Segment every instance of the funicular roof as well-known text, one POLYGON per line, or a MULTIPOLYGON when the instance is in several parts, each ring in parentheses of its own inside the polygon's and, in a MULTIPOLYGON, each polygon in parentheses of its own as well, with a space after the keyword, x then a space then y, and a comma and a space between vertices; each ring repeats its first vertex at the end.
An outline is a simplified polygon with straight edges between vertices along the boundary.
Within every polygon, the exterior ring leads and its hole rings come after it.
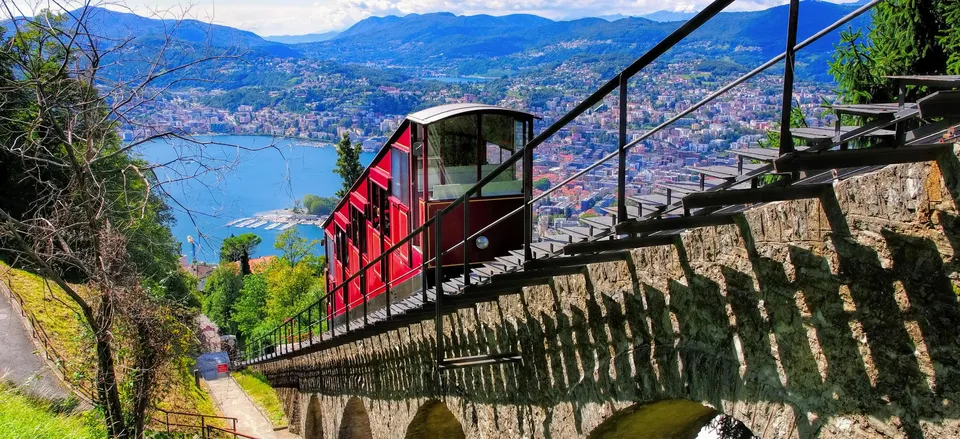
POLYGON ((519 118, 536 117, 533 114, 513 109, 498 106, 475 103, 456 103, 454 104, 447 104, 433 107, 418 111, 407 116, 407 120, 421 124, 428 124, 448 118, 468 113, 485 112, 508 114, 521 117, 519 118))

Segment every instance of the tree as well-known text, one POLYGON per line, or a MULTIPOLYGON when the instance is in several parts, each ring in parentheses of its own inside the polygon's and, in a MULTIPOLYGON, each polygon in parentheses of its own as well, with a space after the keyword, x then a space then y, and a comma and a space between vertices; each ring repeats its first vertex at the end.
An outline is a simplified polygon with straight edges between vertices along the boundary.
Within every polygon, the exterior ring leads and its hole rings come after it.
POLYGON ((339 198, 335 197, 321 197, 310 194, 305 195, 302 203, 307 212, 314 215, 325 215, 330 214, 339 202, 339 198))
POLYGON ((343 186, 337 193, 337 198, 343 198, 349 191, 354 183, 360 176, 364 169, 360 162, 361 144, 351 145, 349 133, 344 133, 340 141, 337 145, 338 158, 334 172, 338 174, 343 180, 343 186))
MULTIPOLYGON (((960 28, 956 24, 960 16, 960 3, 953 0, 892 0, 878 4, 874 9, 871 27, 866 34, 866 42, 862 30, 850 30, 842 33, 829 70, 836 80, 839 92, 844 102, 851 104, 874 102, 894 102, 898 94, 897 84, 883 77, 891 75, 910 75, 960 73, 960 28)), ((908 99, 914 100, 921 91, 908 89, 908 99)))
POLYGON ((551 187, 551 183, 549 179, 544 177, 538 179, 533 183, 533 187, 541 191, 546 191, 551 187))
POLYGON ((266 306, 268 294, 268 285, 264 274, 252 274, 243 277, 243 286, 239 292, 239 297, 233 305, 231 319, 232 323, 236 325, 238 335, 245 340, 249 340, 251 335, 255 333, 257 327, 263 325, 267 314, 266 306))
POLYGON ((260 237, 252 233, 245 233, 239 236, 232 235, 224 240, 221 245, 220 254, 221 261, 225 261, 234 262, 239 261, 242 275, 247 275, 251 274, 251 270, 249 260, 256 248, 262 241, 260 237))
MULTIPOLYGON (((160 138, 182 138, 178 132, 152 125, 138 115, 171 83, 192 80, 187 74, 218 70, 203 65, 224 58, 222 49, 212 56, 202 50, 182 51, 171 49, 171 40, 160 39, 152 48, 158 52, 143 56, 133 34, 128 37, 102 37, 90 32, 99 26, 88 26, 90 15, 101 11, 84 2, 78 8, 68 2, 56 5, 67 12, 60 16, 44 11, 38 15, 18 9, 20 4, 3 1, 2 9, 12 34, 0 36, 0 164, 0 253, 22 268, 30 269, 61 287, 86 329, 78 336, 89 345, 95 370, 94 402, 102 412, 108 435, 115 438, 142 438, 147 411, 170 375, 168 369, 190 348, 185 330, 196 315, 175 298, 183 296, 185 285, 168 275, 175 275, 178 248, 166 227, 170 221, 167 193, 155 166, 137 158, 133 149, 144 142, 160 138), (116 132, 122 124, 145 134, 141 140, 124 144, 116 132), (122 65, 135 66, 128 77, 109 70, 122 65)), ((224 169, 209 160, 197 174, 224 169)), ((180 151, 170 163, 182 163, 185 153, 180 151)), ((202 156, 200 144, 187 148, 202 156)), ((172 19, 168 25, 175 29, 180 22, 172 19)), ((177 181, 189 179, 192 175, 179 175, 177 181)))
POLYGON ((243 278, 231 265, 220 265, 209 274, 204 292, 206 296, 203 305, 203 313, 218 325, 223 333, 234 334, 238 331, 232 317, 233 309, 243 286, 243 278))
POLYGON ((283 231, 276 239, 274 244, 274 248, 281 252, 281 258, 286 259, 293 267, 303 260, 313 255, 313 249, 320 242, 317 240, 309 240, 300 235, 296 227, 283 231))
POLYGON ((268 321, 274 326, 282 322, 318 299, 317 292, 321 284, 307 264, 291 265, 287 260, 278 258, 272 261, 264 273, 269 287, 269 295, 267 299, 268 321))

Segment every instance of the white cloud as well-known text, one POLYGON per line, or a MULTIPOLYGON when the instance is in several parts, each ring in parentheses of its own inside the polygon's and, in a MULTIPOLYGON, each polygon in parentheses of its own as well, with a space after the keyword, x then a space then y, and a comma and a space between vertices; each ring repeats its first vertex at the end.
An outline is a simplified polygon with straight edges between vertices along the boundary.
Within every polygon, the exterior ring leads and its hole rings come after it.
MULTIPOLYGON (((553 19, 571 19, 591 16, 622 15, 640 15, 660 10, 683 11, 698 10, 708 4, 710 0, 686 0, 675 2, 660 0, 403 0, 228 0, 221 1, 195 0, 189 3, 180 0, 129 0, 110 4, 113 9, 126 8, 144 16, 157 9, 179 11, 185 3, 190 5, 190 15, 195 18, 252 31, 261 35, 294 35, 344 29, 365 18, 373 16, 402 15, 413 13, 449 12, 461 15, 487 14, 500 15, 524 13, 538 15, 553 19)), ((786 3, 788 0, 740 0, 730 6, 728 10, 755 10, 786 3)), ((2 2, 35 7, 38 0, 0 0, 2 2)), ((856 0, 830 0, 836 2, 850 2, 856 0)), ((81 3, 74 3, 71 8, 81 3)))

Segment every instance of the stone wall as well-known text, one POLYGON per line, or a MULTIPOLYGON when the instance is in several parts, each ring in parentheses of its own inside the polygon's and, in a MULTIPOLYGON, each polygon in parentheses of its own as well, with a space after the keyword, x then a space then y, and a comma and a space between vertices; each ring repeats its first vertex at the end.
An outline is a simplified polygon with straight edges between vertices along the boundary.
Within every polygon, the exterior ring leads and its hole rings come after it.
POLYGON ((747 211, 735 225, 698 229, 684 233, 675 245, 633 250, 629 261, 590 265, 580 274, 556 278, 552 283, 450 315, 444 320, 445 342, 451 357, 519 349, 523 364, 476 367, 442 373, 442 383, 433 366, 433 321, 429 321, 317 353, 257 366, 281 387, 293 431, 302 431, 309 415, 321 420, 323 437, 336 437, 350 397, 359 397, 370 417, 372 438, 402 437, 421 406, 439 399, 454 413, 468 438, 584 437, 616 412, 632 405, 672 399, 695 400, 741 420, 762 438, 960 437, 960 409, 956 408, 960 375, 958 251, 960 247, 957 202, 960 191, 960 163, 953 154, 937 162, 892 166, 835 184, 834 190, 820 199, 767 204, 747 211))

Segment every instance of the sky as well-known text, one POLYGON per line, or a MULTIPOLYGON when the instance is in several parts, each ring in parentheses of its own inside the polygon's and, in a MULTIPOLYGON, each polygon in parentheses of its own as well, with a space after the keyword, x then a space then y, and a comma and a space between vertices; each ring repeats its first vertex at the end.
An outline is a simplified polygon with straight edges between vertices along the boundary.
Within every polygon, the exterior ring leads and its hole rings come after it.
MULTIPOLYGON (((157 12, 170 18, 182 16, 184 12, 191 18, 221 24, 254 32, 262 36, 279 35, 298 35, 343 30, 361 20, 372 16, 403 15, 413 13, 450 12, 460 15, 488 14, 492 15, 533 14, 556 20, 572 19, 595 16, 624 15, 642 15, 660 10, 681 11, 696 11, 709 4, 711 0, 683 0, 679 1, 649 0, 226 0, 94 0, 93 4, 149 16, 157 12)), ((51 5, 51 9, 75 9, 82 4, 82 0, 0 0, 4 4, 15 5, 26 11, 41 5, 51 5)), ((787 3, 787 0, 737 0, 727 10, 757 10, 787 3)), ((838 3, 848 3, 857 0, 828 0, 838 3)))

